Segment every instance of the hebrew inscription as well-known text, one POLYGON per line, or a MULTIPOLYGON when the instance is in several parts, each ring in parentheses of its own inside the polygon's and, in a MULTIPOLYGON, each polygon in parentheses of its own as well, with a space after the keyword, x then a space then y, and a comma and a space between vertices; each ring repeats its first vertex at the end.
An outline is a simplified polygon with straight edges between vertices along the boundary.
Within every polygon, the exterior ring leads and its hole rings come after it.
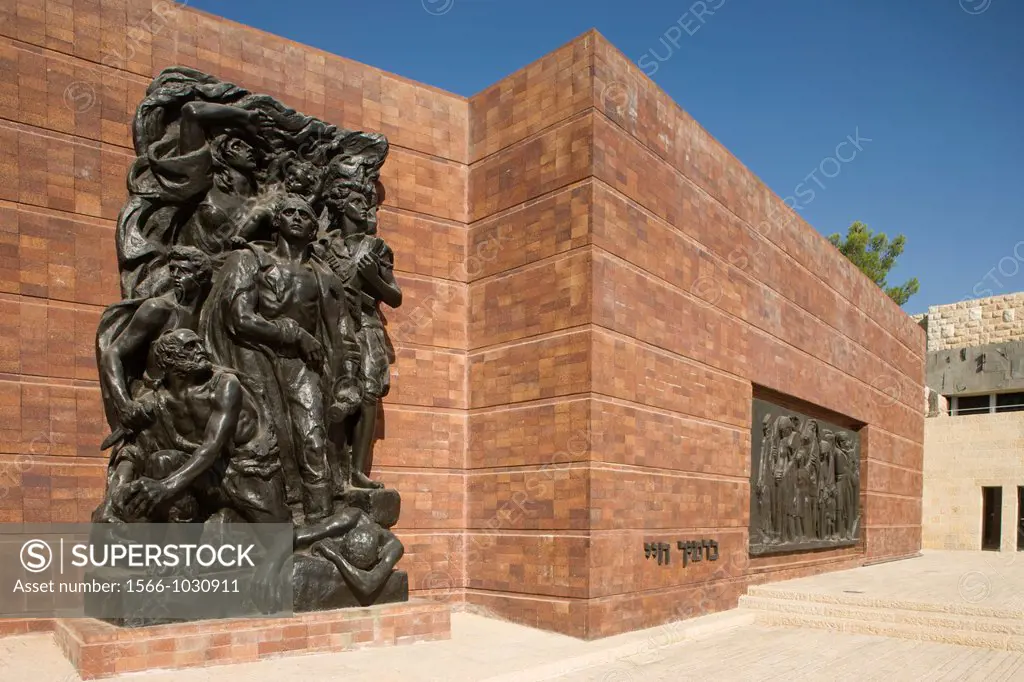
MULTIPOLYGON (((683 568, 692 563, 697 563, 705 560, 710 561, 715 561, 719 558, 718 541, 704 539, 696 541, 677 541, 676 546, 682 556, 683 568)), ((657 560, 658 565, 669 565, 671 557, 671 544, 663 542, 644 542, 644 548, 645 558, 657 560)))

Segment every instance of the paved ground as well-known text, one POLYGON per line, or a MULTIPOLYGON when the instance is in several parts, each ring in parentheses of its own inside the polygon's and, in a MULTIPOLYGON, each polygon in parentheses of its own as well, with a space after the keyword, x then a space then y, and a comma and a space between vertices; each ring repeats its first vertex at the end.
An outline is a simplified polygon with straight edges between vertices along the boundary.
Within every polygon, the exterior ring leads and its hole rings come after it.
POLYGON ((1001 552, 925 550, 920 557, 771 584, 789 590, 828 594, 838 597, 848 593, 885 601, 934 602, 978 608, 1017 609, 1024 612, 1024 552, 1001 552))
MULTIPOLYGON (((676 635, 664 627, 599 642, 583 642, 468 614, 454 614, 452 641, 325 655, 292 657, 257 663, 173 672, 141 673, 114 678, 126 682, 189 682, 235 680, 250 682, 311 682, 342 680, 349 682, 502 682, 551 680, 606 682, 635 682, 705 680, 855 680, 863 682, 874 680, 967 680, 990 681, 1024 679, 1024 654, 824 631, 743 625, 698 639, 669 643, 676 635)), ((79 679, 46 635, 0 639, 0 679, 5 681, 73 682, 79 679)))
MULTIPOLYGON (((250 682, 317 682, 337 679, 349 682, 511 682, 549 680, 608 682, 649 682, 659 680, 929 680, 1024 680, 1024 654, 819 630, 773 628, 755 625, 751 613, 735 611, 591 642, 586 642, 464 613, 452 614, 453 636, 450 641, 324 655, 283 658, 259 663, 172 672, 141 673, 113 679, 140 682, 189 682, 235 680, 250 682)), ((845 592, 854 591, 877 596, 1001 606, 1024 593, 1024 556, 961 552, 929 552, 920 558, 784 583, 790 588, 845 592)), ((47 635, 0 639, 0 681, 74 682, 79 679, 47 635)))
POLYGON ((561 680, 604 682, 633 682, 707 680, 808 680, 855 680, 860 682, 896 680, 939 682, 946 680, 994 681, 1024 679, 1024 654, 869 636, 839 634, 823 630, 783 629, 752 626, 745 627, 698 642, 688 642, 646 654, 623 659, 615 663, 557 678, 561 680))

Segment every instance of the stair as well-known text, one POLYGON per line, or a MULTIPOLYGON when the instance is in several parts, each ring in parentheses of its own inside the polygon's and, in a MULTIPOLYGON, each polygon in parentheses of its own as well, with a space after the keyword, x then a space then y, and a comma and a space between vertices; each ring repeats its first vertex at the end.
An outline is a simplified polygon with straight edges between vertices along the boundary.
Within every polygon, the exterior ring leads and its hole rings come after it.
POLYGON ((874 598, 855 594, 820 593, 802 590, 792 590, 770 585, 750 586, 747 595, 740 598, 739 606, 755 613, 757 622, 762 625, 824 629, 842 632, 875 635, 1001 650, 1024 652, 1024 610, 973 605, 955 601, 947 603, 874 598))

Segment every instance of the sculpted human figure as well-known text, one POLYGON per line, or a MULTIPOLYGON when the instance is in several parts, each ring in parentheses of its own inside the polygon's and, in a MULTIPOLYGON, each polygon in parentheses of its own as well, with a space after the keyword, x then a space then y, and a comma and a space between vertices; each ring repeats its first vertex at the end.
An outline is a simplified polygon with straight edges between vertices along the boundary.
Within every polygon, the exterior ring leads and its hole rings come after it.
POLYGON ((311 258, 311 246, 317 226, 316 217, 307 201, 298 195, 288 195, 279 203, 274 220, 277 241, 269 245, 253 245, 233 253, 225 263, 203 314, 201 330, 217 362, 250 375, 267 378, 264 400, 276 423, 286 475, 291 466, 293 488, 299 487, 306 523, 317 523, 333 513, 332 477, 328 462, 324 415, 329 407, 347 416, 359 405, 359 351, 344 286, 326 266, 311 258))
POLYGON ((850 487, 850 504, 855 507, 850 513, 850 522, 849 535, 851 539, 856 539, 859 530, 860 510, 860 453, 858 448, 851 442, 849 483, 850 487))
POLYGON ((166 331, 182 328, 195 329, 198 324, 200 307, 209 288, 212 271, 210 260, 196 248, 179 246, 171 249, 168 255, 168 271, 172 289, 161 295, 142 300, 116 304, 107 309, 101 319, 97 340, 97 356, 102 394, 112 430, 122 429, 124 433, 132 433, 149 424, 150 417, 142 405, 133 398, 132 383, 141 379, 149 361, 148 351, 152 342, 166 331))
POLYGON ((343 507, 326 522, 313 527, 297 527, 295 533, 294 549, 299 551, 293 557, 290 576, 284 577, 286 556, 278 556, 261 566, 255 585, 255 600, 265 612, 271 613, 280 609, 284 595, 281 589, 290 579, 293 589, 292 596, 296 604, 325 603, 337 605, 339 599, 347 606, 370 605, 393 574, 395 566, 405 552, 402 544, 392 532, 377 523, 362 510, 354 507, 343 507))
POLYGON ((187 492, 192 492, 209 512, 229 508, 247 522, 290 523, 292 514, 286 504, 276 437, 272 425, 264 421, 251 394, 234 373, 214 366, 209 359, 202 339, 192 330, 179 329, 161 335, 153 344, 153 353, 161 378, 158 386, 149 398, 156 421, 140 439, 139 445, 158 458, 169 453, 181 453, 173 459, 181 464, 164 478, 131 477, 139 463, 126 458, 118 467, 117 504, 130 518, 148 518, 153 511, 187 492))
POLYGON ((800 435, 800 442, 796 474, 797 504, 794 519, 796 528, 794 535, 797 539, 813 538, 816 524, 814 517, 816 506, 812 501, 816 496, 816 475, 817 467, 812 464, 817 458, 816 450, 819 438, 818 421, 811 419, 806 421, 800 435))
POLYGON ((831 431, 827 430, 823 432, 820 444, 818 490, 819 520, 819 538, 824 539, 831 539, 835 531, 836 505, 835 463, 836 435, 831 431))
POLYGON ((776 476, 776 469, 779 465, 781 439, 779 433, 783 418, 778 416, 774 421, 771 432, 771 441, 768 456, 766 476, 766 482, 768 505, 766 537, 772 542, 776 541, 778 536, 776 524, 778 520, 778 505, 779 491, 776 476))
POLYGON ((365 513, 359 512, 359 521, 338 540, 328 540, 314 545, 313 551, 334 563, 353 592, 362 600, 366 600, 388 580, 395 566, 404 554, 404 547, 391 531, 372 521, 365 513))
POLYGON ((795 502, 790 514, 792 530, 791 537, 795 539, 803 538, 805 533, 804 515, 807 509, 807 496, 809 492, 809 472, 807 464, 811 453, 806 441, 803 439, 794 458, 795 502))
POLYGON ((806 473, 807 481, 806 486, 804 528, 806 539, 819 539, 819 532, 820 518, 818 494, 820 459, 820 443, 821 439, 820 428, 816 425, 812 436, 813 440, 808 447, 808 456, 806 462, 806 473))
POLYGON ((794 452, 794 448, 792 440, 795 433, 796 425, 791 417, 784 416, 778 418, 777 427, 779 440, 772 473, 773 477, 772 519, 773 523, 773 537, 778 542, 784 542, 788 540, 787 525, 787 516, 795 494, 795 486, 790 485, 791 481, 788 475, 791 469, 794 452))
POLYGON ((755 494, 757 502, 759 529, 763 540, 767 542, 771 532, 771 502, 772 458, 777 449, 777 443, 776 434, 773 428, 772 414, 766 414, 762 421, 762 433, 757 482, 756 481, 755 494))
POLYGON ((835 463, 836 487, 836 533, 843 538, 847 538, 852 528, 853 516, 855 504, 853 478, 853 446, 852 440, 847 432, 839 432, 836 436, 835 463))
MULTIPOLYGON (((292 513, 285 501, 285 489, 274 426, 266 422, 251 392, 234 372, 212 365, 200 336, 183 328, 163 334, 154 344, 153 352, 162 377, 151 398, 157 420, 141 439, 141 445, 157 451, 141 460, 128 458, 119 463, 120 485, 115 487, 116 508, 130 519, 181 521, 203 521, 218 513, 222 519, 258 523, 292 523, 292 513), (133 476, 135 467, 144 472, 157 469, 155 476, 133 476), (156 513, 162 508, 169 510, 166 518, 156 513)), ((360 521, 359 511, 350 509, 314 524, 294 528, 293 546, 298 549, 328 538, 342 536, 360 521)))
POLYGON ((797 475, 799 466, 798 455, 798 434, 793 434, 790 438, 790 443, 787 447, 788 454, 785 460, 780 486, 784 515, 782 533, 782 542, 787 543, 792 541, 796 538, 799 497, 797 483, 797 475))
POLYGON ((258 191, 257 174, 257 153, 251 144, 237 134, 224 132, 217 134, 211 132, 229 127, 246 132, 253 138, 258 138, 261 125, 268 125, 268 116, 258 109, 248 110, 229 105, 206 102, 190 102, 182 107, 178 139, 177 157, 190 159, 188 166, 193 183, 205 183, 204 192, 191 217, 181 229, 181 243, 198 247, 208 254, 216 256, 228 250, 246 212, 251 209, 258 191))
MULTIPOLYGON (((171 248, 166 257, 169 291, 148 298, 123 301, 107 308, 102 315, 97 333, 96 350, 102 400, 111 433, 103 447, 113 447, 107 473, 109 487, 117 469, 115 462, 122 458, 121 449, 130 448, 123 456, 133 455, 138 451, 133 444, 135 435, 148 426, 153 418, 152 408, 142 399, 147 393, 147 374, 154 369, 150 346, 162 333, 175 329, 195 329, 198 323, 200 308, 209 288, 212 271, 209 259, 197 248, 180 246, 171 248)), ((93 518, 102 521, 114 519, 111 496, 107 494, 93 518)))
MULTIPOLYGON (((358 488, 379 488, 383 485, 369 478, 367 472, 376 424, 378 403, 390 390, 390 352, 378 307, 381 302, 395 309, 401 305, 402 293, 394 278, 394 258, 392 250, 376 233, 376 194, 372 184, 342 175, 335 178, 326 191, 324 199, 331 222, 328 231, 326 257, 332 268, 350 288, 358 292, 358 318, 357 335, 361 353, 362 403, 350 430, 351 459, 348 467, 350 479, 344 482, 358 488)), ((334 422, 338 416, 327 415, 334 422)))

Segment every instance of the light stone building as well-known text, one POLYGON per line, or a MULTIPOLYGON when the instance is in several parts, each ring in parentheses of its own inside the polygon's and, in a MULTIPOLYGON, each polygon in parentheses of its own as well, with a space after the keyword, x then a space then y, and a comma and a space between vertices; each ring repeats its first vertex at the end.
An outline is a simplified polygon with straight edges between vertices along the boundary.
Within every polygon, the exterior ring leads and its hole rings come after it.
POLYGON ((926 314, 914 316, 927 331, 927 411, 923 481, 923 547, 937 549, 986 549, 1004 551, 1024 551, 1024 292, 931 307, 926 314))

